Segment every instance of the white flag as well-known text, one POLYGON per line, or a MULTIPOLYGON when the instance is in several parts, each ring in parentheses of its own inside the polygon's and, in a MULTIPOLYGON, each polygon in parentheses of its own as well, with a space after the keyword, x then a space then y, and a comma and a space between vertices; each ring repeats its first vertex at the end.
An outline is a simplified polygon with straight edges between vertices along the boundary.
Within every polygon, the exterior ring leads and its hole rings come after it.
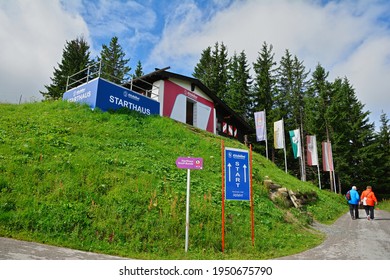
POLYGON ((318 166, 318 154, 317 147, 316 138, 315 134, 314 136, 307 135, 309 136, 306 136, 307 148, 307 164, 310 166, 318 166))
POLYGON ((275 122, 274 123, 274 145, 275 149, 283 149, 285 148, 284 131, 284 124, 283 119, 275 122))
POLYGON ((254 115, 255 119, 256 135, 257 141, 265 141, 266 139, 266 120, 265 111, 261 111, 259 112, 255 112, 254 115))
POLYGON ((333 160, 331 143, 329 142, 322 142, 322 146, 323 162, 323 170, 326 171, 334 171, 333 160))

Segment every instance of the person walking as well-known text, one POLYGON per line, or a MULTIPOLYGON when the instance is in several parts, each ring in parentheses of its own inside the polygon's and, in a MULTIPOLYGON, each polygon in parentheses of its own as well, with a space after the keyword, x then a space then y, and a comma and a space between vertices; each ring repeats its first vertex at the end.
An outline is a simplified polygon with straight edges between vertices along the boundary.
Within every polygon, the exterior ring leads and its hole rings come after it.
POLYGON ((359 207, 360 197, 356 186, 353 186, 349 192, 350 194, 350 198, 348 201, 351 218, 354 220, 357 219, 359 219, 359 207))
POLYGON ((373 191, 371 186, 367 186, 366 190, 362 192, 361 197, 361 201, 364 207, 367 217, 368 220, 370 220, 374 219, 374 206, 378 205, 377 204, 377 199, 373 191))

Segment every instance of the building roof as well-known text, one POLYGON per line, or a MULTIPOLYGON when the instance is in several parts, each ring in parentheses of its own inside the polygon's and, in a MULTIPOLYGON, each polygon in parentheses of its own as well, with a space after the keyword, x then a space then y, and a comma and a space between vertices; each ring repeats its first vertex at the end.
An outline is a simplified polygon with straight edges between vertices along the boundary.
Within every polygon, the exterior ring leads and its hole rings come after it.
MULTIPOLYGON (((193 91, 196 86, 205 93, 214 103, 215 109, 226 113, 226 115, 230 116, 234 119, 237 120, 245 131, 245 134, 250 134, 254 133, 254 128, 248 124, 246 120, 232 109, 216 95, 211 91, 199 80, 195 78, 186 76, 171 72, 165 71, 170 68, 168 67, 161 69, 156 69, 156 71, 150 73, 132 80, 131 83, 137 87, 147 89, 151 88, 151 85, 155 82, 161 80, 166 80, 170 78, 173 78, 186 81, 190 83, 193 91)), ((128 84, 124 86, 128 86, 128 84)))

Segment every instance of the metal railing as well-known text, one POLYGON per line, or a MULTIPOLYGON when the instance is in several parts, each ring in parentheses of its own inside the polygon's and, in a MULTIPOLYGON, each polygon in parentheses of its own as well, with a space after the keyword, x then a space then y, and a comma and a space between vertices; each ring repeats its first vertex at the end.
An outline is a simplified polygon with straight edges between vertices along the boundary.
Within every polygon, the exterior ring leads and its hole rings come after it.
POLYGON ((128 73, 125 73, 124 78, 119 83, 114 81, 118 79, 118 78, 108 73, 102 71, 102 61, 94 63, 82 70, 67 77, 66 90, 67 91, 80 85, 87 83, 92 80, 99 77, 107 80, 116 84, 124 87, 153 99, 158 100, 159 87, 144 80, 138 77, 134 77, 128 73), (142 83, 147 85, 149 88, 144 88, 137 85, 132 82, 136 79, 138 81, 142 81, 142 83))

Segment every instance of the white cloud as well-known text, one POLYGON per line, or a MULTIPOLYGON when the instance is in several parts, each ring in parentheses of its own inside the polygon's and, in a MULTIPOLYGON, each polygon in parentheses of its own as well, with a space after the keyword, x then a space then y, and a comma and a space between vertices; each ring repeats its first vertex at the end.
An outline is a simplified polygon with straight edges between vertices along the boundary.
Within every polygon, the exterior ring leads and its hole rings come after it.
POLYGON ((255 61, 264 41, 274 46, 275 59, 278 63, 287 49, 300 60, 304 62, 307 69, 313 71, 319 62, 329 72, 332 79, 339 76, 348 78, 356 90, 356 94, 359 100, 366 104, 365 109, 372 112, 371 121, 376 121, 377 127, 379 116, 382 110, 390 116, 390 108, 389 95, 390 87, 388 82, 389 72, 389 31, 382 26, 387 23, 378 24, 378 19, 386 18, 390 10, 390 6, 387 2, 379 1, 334 1, 322 6, 316 1, 261 1, 250 0, 235 2, 229 7, 218 12, 206 21, 202 9, 193 4, 189 5, 184 1, 177 11, 172 11, 172 17, 166 23, 166 28, 160 41, 151 54, 148 64, 171 65, 173 71, 185 71, 189 75, 198 61, 202 50, 218 41, 224 43, 228 48, 230 56, 235 51, 239 52, 245 50, 249 64, 255 61), (183 10, 185 4, 187 13, 178 13, 183 10))
POLYGON ((134 65, 140 58, 145 72, 158 67, 172 66, 171 70, 185 75, 191 74, 204 49, 218 41, 226 44, 230 55, 245 50, 249 64, 255 61, 264 41, 273 45, 277 63, 287 50, 304 62, 307 70, 313 70, 319 62, 330 74, 330 79, 346 76, 355 88, 357 96, 371 113, 372 119, 377 123, 382 110, 390 117, 389 86, 390 62, 390 24, 388 19, 390 14, 390 4, 384 0, 353 0, 331 1, 324 5, 319 5, 325 1, 261 0, 244 0, 240 1, 222 0, 205 1, 177 0, 164 2, 157 0, 140 1, 78 0, 0 0, 0 102, 18 102, 21 95, 24 101, 41 98, 39 91, 49 84, 54 69, 61 60, 65 43, 83 34, 91 46, 92 58, 101 51, 101 44, 108 44, 113 36, 118 36, 120 43, 134 65), (150 51, 149 57, 146 61, 143 54, 150 51))
POLYGON ((88 29, 82 18, 76 14, 72 14, 64 12, 61 7, 59 1, 31 0, 0 1, 0 43, 0 102, 9 102, 14 103, 18 102, 21 96, 23 102, 28 101, 40 100, 42 96, 38 91, 45 90, 44 85, 50 84, 53 71, 57 64, 61 60, 62 52, 67 41, 72 40, 81 35, 85 36, 86 39, 89 36, 88 29))

